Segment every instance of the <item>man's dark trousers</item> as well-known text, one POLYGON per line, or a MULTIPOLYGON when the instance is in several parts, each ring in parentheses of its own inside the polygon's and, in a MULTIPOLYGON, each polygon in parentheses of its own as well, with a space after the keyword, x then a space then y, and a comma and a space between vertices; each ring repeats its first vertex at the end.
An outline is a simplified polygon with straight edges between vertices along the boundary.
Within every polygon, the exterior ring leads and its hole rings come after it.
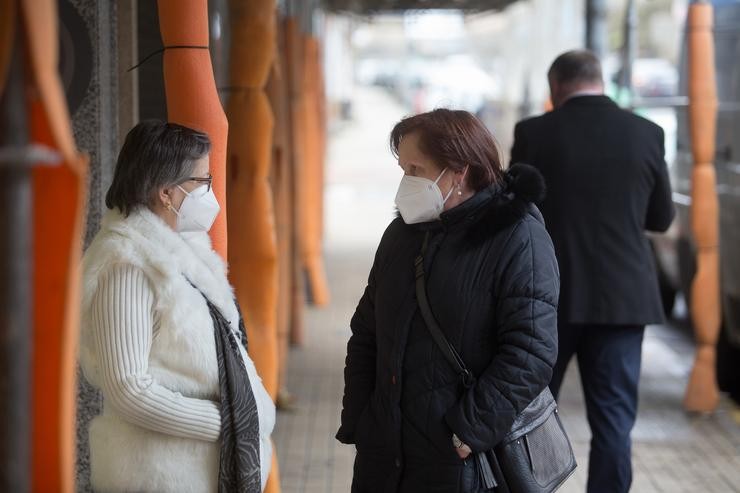
POLYGON ((630 434, 635 422, 638 403, 638 385, 641 362, 641 348, 645 326, 629 325, 613 325, 559 324, 559 353, 550 386, 553 395, 557 398, 564 375, 571 358, 576 355, 586 403, 587 417, 592 433, 587 489, 588 493, 623 493, 628 492, 632 481, 631 452, 631 441, 630 434))

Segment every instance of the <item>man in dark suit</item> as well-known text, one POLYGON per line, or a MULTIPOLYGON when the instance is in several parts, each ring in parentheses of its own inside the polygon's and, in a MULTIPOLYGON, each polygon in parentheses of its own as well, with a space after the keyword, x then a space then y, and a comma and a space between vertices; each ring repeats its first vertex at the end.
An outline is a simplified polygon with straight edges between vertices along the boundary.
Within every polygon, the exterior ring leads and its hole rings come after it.
POLYGON ((553 63, 548 74, 554 111, 517 123, 511 163, 528 163, 539 169, 547 182, 547 196, 540 206, 554 244, 561 272, 561 292, 559 304, 559 355, 551 383, 551 391, 557 396, 567 366, 573 355, 577 357, 592 435, 587 489, 589 493, 627 492, 632 480, 630 434, 636 418, 642 342, 645 324, 664 322, 655 264, 644 230, 664 232, 675 217, 664 153, 664 134, 660 127, 619 107, 604 94, 601 68, 598 58, 589 51, 572 51, 559 56, 553 63))

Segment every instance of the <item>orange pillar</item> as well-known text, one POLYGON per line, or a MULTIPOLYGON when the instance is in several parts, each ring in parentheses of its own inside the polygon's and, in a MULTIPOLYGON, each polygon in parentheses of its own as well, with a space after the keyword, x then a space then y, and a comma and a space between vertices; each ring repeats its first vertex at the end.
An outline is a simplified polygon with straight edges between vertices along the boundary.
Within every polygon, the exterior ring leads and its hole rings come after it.
MULTIPOLYGON (((226 107, 231 128, 228 141, 227 190, 230 204, 228 222, 230 278, 243 311, 248 335, 249 352, 268 392, 274 401, 278 390, 277 310, 278 281, 277 260, 277 245, 272 191, 269 181, 274 120, 269 101, 264 90, 276 52, 276 9, 274 0, 231 0, 230 7, 231 38, 229 95, 226 107)), ((272 493, 280 492, 277 457, 273 454, 273 465, 266 491, 272 493)))
POLYGON ((302 261, 307 273, 313 301, 317 306, 325 306, 329 301, 329 291, 323 263, 322 241, 323 235, 322 229, 323 163, 323 134, 322 108, 320 102, 321 93, 319 89, 319 42, 314 36, 303 36, 304 48, 303 85, 304 86, 303 129, 305 138, 303 142, 304 156, 303 166, 305 191, 302 200, 302 214, 301 219, 304 238, 302 244, 302 261))
POLYGON ((278 245, 278 301, 277 324, 278 354, 278 405, 285 404, 288 397, 286 387, 286 377, 291 319, 291 287, 293 268, 293 255, 291 246, 292 220, 292 195, 291 190, 292 174, 290 166, 289 124, 288 105, 288 90, 286 72, 284 33, 284 23, 280 22, 278 26, 278 47, 276 57, 266 89, 275 118, 271 173, 271 180, 275 202, 276 233, 278 245))
MULTIPOLYGON (((209 50, 202 48, 165 49, 163 57, 164 80, 169 121, 207 132, 212 144, 210 155, 210 171, 214 178, 212 186, 222 208, 210 232, 214 248, 226 260, 227 254, 225 161, 228 124, 217 93, 209 50)), ((187 46, 208 47, 209 41, 207 0, 157 0, 161 35, 164 46, 187 46)))
POLYGON ((305 138, 304 131, 304 103, 303 80, 304 48, 298 20, 294 16, 285 20, 286 72, 289 89, 289 101, 290 135, 292 182, 291 186, 293 206, 292 216, 294 220, 292 226, 292 235, 293 269, 291 287, 291 313, 290 342, 295 345, 301 345, 304 341, 304 330, 302 314, 305 299, 302 260, 303 243, 305 240, 301 215, 305 185, 304 154, 303 142, 305 138))
POLYGON ((321 54, 320 44, 317 40, 317 47, 314 61, 315 65, 315 69, 316 84, 318 95, 318 110, 317 114, 319 134, 319 179, 320 189, 318 195, 319 204, 317 212, 318 218, 318 225, 317 230, 320 237, 321 244, 323 244, 324 222, 324 208, 325 170, 328 144, 327 121, 327 104, 323 66, 323 61, 321 54))
POLYGON ((269 393, 275 399, 277 391, 277 249, 274 224, 273 200, 269 180, 272 149, 273 115, 264 89, 274 57, 276 36, 275 9, 273 0, 252 1, 232 2, 230 13, 231 30, 230 85, 231 90, 226 107, 231 127, 228 149, 228 191, 229 199, 230 277, 244 314, 251 355, 269 393))
POLYGON ((694 365, 687 387, 684 404, 688 411, 709 412, 715 410, 719 400, 719 393, 716 381, 716 349, 721 323, 719 272, 719 226, 715 171, 713 163, 715 152, 717 101, 713 31, 713 9, 711 4, 701 2, 690 5, 688 21, 689 45, 689 114, 693 157, 691 223, 697 247, 697 271, 692 283, 690 310, 695 330, 697 348, 694 365))
POLYGON ((79 320, 79 296, 87 162, 87 157, 77 151, 71 128, 66 101, 58 75, 56 2, 51 0, 25 0, 20 2, 31 89, 27 91, 30 114, 31 138, 33 143, 47 146, 60 154, 62 162, 57 166, 40 165, 33 169, 33 326, 32 491, 70 492, 74 491, 75 457, 76 362, 79 320))

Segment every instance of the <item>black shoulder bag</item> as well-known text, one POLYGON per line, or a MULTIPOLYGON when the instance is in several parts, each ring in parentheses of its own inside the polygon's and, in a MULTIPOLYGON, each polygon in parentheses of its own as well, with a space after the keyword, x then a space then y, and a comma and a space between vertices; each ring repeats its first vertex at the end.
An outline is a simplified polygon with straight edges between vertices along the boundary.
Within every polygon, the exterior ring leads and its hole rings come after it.
MULTIPOLYGON (((490 450, 474 454, 479 478, 484 488, 493 489, 498 493, 550 493, 556 491, 574 471, 577 466, 572 447, 558 415, 557 405, 547 386, 515 419, 509 432, 500 443, 490 450)), ((431 335, 450 364, 459 374, 465 388, 471 388, 475 382, 475 377, 466 367, 461 357, 445 337, 432 312, 426 294, 425 277, 423 264, 429 238, 428 232, 424 238, 421 251, 415 260, 416 276, 416 291, 419 308, 431 335)))

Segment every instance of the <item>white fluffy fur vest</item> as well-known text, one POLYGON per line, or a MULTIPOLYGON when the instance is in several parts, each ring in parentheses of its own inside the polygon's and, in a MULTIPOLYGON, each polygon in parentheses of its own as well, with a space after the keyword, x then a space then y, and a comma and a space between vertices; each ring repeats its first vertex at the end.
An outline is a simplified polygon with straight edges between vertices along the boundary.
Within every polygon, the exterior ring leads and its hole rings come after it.
MULTIPOLYGON (((189 284, 188 279, 203 292, 231 323, 234 330, 238 330, 238 315, 223 261, 212 249, 207 233, 177 234, 147 208, 141 208, 124 217, 117 211, 107 211, 100 231, 84 255, 84 272, 80 360, 85 376, 94 385, 100 388, 99 357, 96 353, 91 323, 91 303, 101 277, 115 265, 126 264, 140 268, 148 278, 155 295, 155 324, 149 360, 149 372, 161 385, 188 397, 218 400, 219 393, 218 372, 213 323, 206 304, 200 293, 189 284)), ((105 405, 103 413, 94 419, 90 427, 90 443, 93 487, 100 491, 126 491, 201 492, 216 491, 220 444, 180 438, 150 431, 128 422, 111 406, 105 405)), ((264 472, 271 462, 270 434, 274 425, 274 408, 249 358, 244 354, 259 412, 261 439, 261 463, 264 472)), ((266 477, 263 471, 263 488, 266 477)))

